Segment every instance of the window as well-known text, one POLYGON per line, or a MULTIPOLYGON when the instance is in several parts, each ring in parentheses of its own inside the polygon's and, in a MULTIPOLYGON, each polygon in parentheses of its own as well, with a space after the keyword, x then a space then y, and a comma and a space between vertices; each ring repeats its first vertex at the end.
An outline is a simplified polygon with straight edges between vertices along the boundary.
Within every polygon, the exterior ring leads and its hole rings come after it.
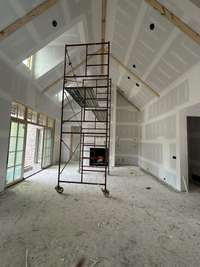
POLYGON ((31 56, 29 57, 22 62, 31 70, 32 68, 32 61, 33 57, 31 56))
POLYGON ((51 165, 52 160, 53 144, 53 130, 48 128, 45 128, 44 133, 44 137, 43 150, 42 167, 45 168, 51 165))
POLYGON ((40 113, 39 115, 38 122, 39 125, 46 126, 47 122, 47 116, 43 114, 40 113))
POLYGON ((7 167, 6 184, 10 184, 14 182, 19 179, 22 179, 23 170, 23 166, 24 146, 25 128, 25 124, 20 122, 16 122, 12 121, 11 123, 10 138, 9 145, 8 160, 7 167))
POLYGON ((48 127, 50 128, 54 128, 54 120, 48 117, 47 124, 48 127))
POLYGON ((42 126, 46 126, 50 128, 54 128, 54 123, 55 123, 54 119, 51 118, 42 113, 38 113, 32 109, 16 102, 12 102, 11 111, 11 117, 23 120, 25 120, 29 123, 37 124, 42 126), (26 113, 27 111, 27 115, 26 113))
POLYGON ((24 120, 25 118, 25 106, 21 104, 14 102, 13 101, 11 108, 11 117, 12 117, 24 120))
POLYGON ((28 122, 37 123, 37 112, 33 111, 32 109, 28 108, 27 113, 27 120, 28 122))

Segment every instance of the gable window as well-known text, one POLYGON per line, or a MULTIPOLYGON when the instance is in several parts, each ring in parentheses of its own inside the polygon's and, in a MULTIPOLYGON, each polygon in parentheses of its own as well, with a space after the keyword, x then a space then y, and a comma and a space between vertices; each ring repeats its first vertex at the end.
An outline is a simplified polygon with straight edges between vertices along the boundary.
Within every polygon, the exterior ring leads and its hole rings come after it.
POLYGON ((31 70, 32 69, 32 65, 33 57, 31 56, 27 58, 28 59, 23 60, 23 63, 31 70))

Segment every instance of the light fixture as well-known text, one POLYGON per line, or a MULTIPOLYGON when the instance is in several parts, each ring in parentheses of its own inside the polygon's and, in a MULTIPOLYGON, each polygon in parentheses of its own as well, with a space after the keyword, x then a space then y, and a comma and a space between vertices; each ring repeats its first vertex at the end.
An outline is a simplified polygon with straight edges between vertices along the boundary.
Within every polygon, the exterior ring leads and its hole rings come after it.
POLYGON ((155 24, 153 23, 152 22, 149 26, 149 27, 152 32, 155 28, 155 24))
POLYGON ((57 27, 57 23, 58 24, 56 20, 53 20, 52 22, 52 26, 55 27, 57 27))

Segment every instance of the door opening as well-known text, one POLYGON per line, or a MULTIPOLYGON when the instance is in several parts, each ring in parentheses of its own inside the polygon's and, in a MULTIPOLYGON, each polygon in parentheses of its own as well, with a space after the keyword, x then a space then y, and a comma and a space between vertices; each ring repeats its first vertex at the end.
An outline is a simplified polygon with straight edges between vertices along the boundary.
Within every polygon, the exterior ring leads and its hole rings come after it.
POLYGON ((28 123, 27 126, 26 145, 25 153, 24 172, 24 178, 26 178, 31 175, 41 170, 42 169, 41 164, 42 160, 43 140, 43 127, 41 126, 36 125, 28 123))
POLYGON ((188 149, 188 181, 189 189, 191 190, 195 189, 196 186, 200 187, 200 117, 187 117, 187 129, 188 149))

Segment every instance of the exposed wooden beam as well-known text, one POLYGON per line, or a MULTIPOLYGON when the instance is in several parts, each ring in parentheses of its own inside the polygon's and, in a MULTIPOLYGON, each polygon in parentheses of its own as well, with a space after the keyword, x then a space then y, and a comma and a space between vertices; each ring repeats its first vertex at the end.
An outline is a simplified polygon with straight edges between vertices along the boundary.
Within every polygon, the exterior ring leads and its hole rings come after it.
MULTIPOLYGON (((102 0, 102 7, 101 22, 101 42, 105 42, 106 40, 106 22, 107 6, 107 0, 102 0)), ((104 55, 101 55, 101 64, 104 64, 105 59, 104 55)), ((103 75, 104 71, 104 66, 102 66, 101 68, 101 72, 103 75)), ((105 49, 104 45, 103 44, 101 49, 102 51, 102 53, 105 49)))
POLYGON ((57 0, 47 0, 37 6, 25 15, 23 17, 19 18, 14 22, 2 30, 0 32, 0 41, 4 40, 6 38, 15 32, 28 23, 32 21, 35 17, 39 16, 53 6, 59 1, 57 0))
POLYGON ((156 10, 162 15, 164 16, 172 23, 177 27, 190 38, 194 41, 199 45, 200 45, 200 34, 199 34, 195 31, 182 20, 168 9, 163 5, 156 0, 145 0, 147 4, 148 4, 156 10))
POLYGON ((160 94, 150 86, 144 81, 136 74, 126 66, 117 58, 112 54, 111 55, 111 56, 117 63, 119 65, 127 72, 130 74, 136 79, 140 82, 148 89, 157 96, 160 97, 160 94))
POLYGON ((138 107, 124 95, 123 91, 118 85, 117 87, 117 92, 130 104, 138 111, 141 112, 140 108, 138 107))

